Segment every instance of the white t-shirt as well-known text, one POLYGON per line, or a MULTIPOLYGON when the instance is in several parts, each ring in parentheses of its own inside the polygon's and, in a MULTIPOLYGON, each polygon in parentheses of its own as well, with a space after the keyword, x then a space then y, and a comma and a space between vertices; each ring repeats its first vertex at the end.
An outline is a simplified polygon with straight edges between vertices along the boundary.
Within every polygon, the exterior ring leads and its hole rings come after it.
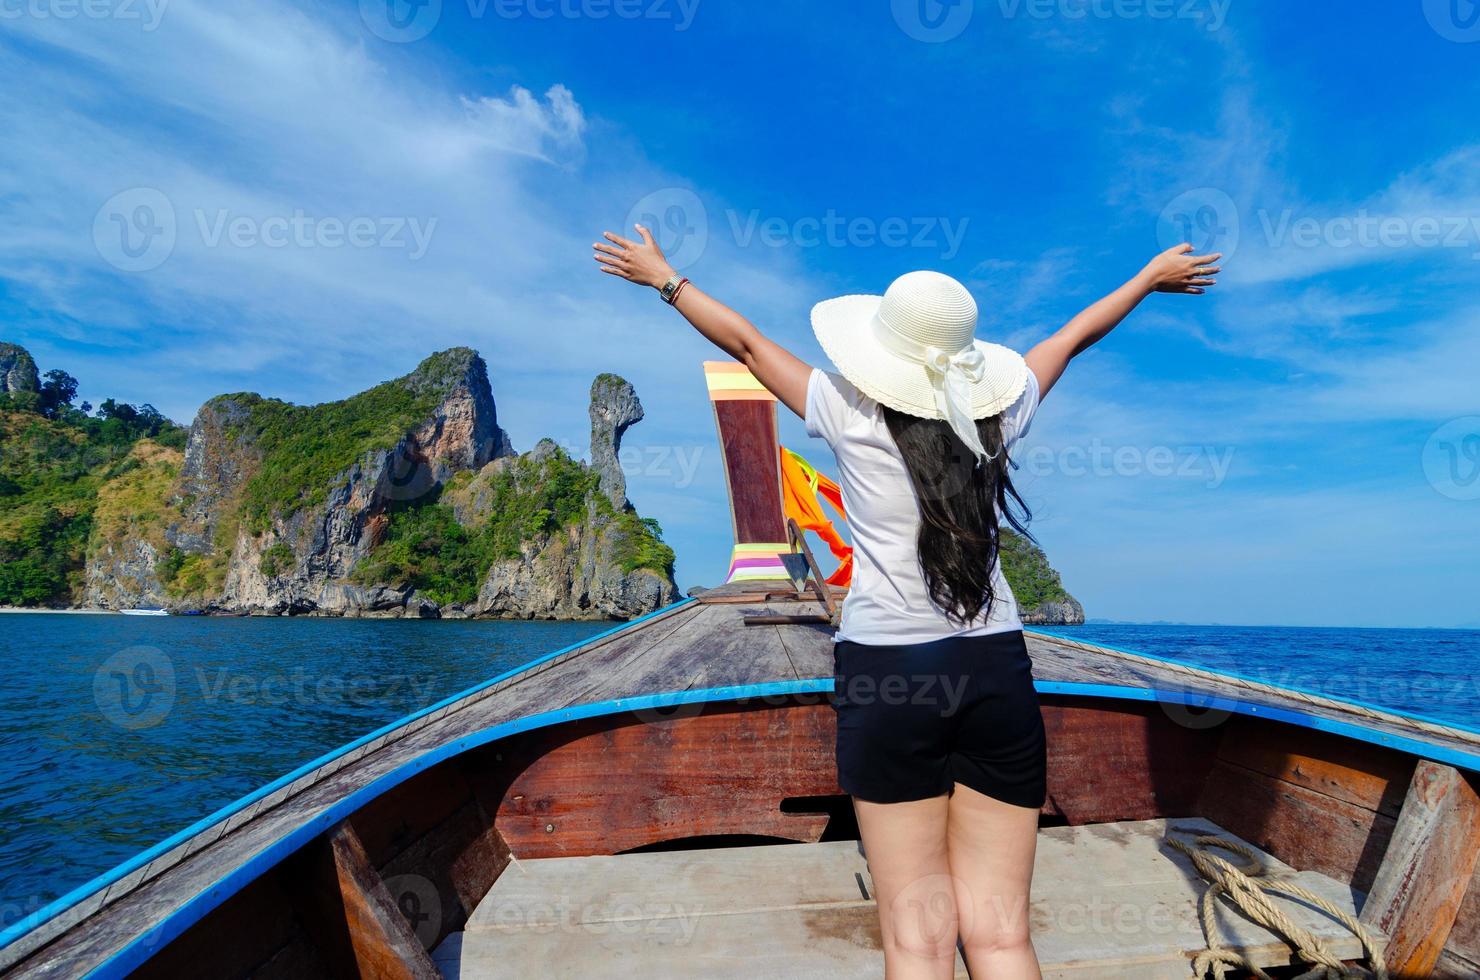
MULTIPOLYGON (((918 557, 919 508, 904 463, 887 426, 880 406, 839 375, 814 369, 809 379, 805 421, 808 434, 826 440, 838 460, 842 495, 854 548, 854 574, 835 639, 870 644, 904 644, 925 642, 955 635, 984 635, 1022 629, 1017 603, 997 564, 992 571, 994 599, 990 612, 963 626, 951 621, 931 602, 918 557)), ((1027 432, 1039 402, 1039 387, 1031 370, 1022 396, 1001 415, 1004 444, 1009 446, 1027 432)))

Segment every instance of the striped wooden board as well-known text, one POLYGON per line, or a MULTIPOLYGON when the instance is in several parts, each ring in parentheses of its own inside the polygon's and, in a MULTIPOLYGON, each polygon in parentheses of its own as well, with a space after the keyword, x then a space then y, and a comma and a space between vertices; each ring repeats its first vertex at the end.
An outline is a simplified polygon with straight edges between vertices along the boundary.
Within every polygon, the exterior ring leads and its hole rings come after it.
POLYGON ((735 546, 726 582, 785 576, 779 555, 790 551, 785 526, 777 425, 777 401, 743 365, 736 362, 708 361, 704 363, 706 386, 713 406, 731 505, 735 546))

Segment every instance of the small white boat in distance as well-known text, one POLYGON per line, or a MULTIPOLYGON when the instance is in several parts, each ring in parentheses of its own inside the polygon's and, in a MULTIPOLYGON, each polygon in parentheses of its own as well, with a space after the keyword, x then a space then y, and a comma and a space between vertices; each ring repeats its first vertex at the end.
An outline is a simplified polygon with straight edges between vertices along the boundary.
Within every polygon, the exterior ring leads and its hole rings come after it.
POLYGON ((120 610, 123 615, 140 616, 168 616, 169 612, 165 609, 159 608, 155 609, 137 608, 120 610))

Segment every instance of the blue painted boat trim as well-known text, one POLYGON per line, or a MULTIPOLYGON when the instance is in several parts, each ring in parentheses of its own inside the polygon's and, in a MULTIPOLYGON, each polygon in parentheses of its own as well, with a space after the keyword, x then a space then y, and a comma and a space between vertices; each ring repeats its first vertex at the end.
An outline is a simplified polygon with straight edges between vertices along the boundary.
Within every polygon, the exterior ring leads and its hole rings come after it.
POLYGON ((1474 727, 1452 719, 1439 717, 1361 700, 1285 684, 1278 684, 1232 671, 1114 646, 1094 640, 1089 640, 1066 632, 1035 627, 1025 632, 1035 633, 1101 648, 1117 653, 1193 669, 1233 678, 1277 689, 1326 699, 1395 716, 1451 728, 1480 736, 1480 727, 1474 727))
POLYGON ((1312 729, 1325 731, 1410 753, 1417 756, 1474 771, 1480 771, 1480 753, 1470 753, 1408 737, 1385 732, 1354 723, 1285 708, 1269 706, 1191 691, 1165 690, 1080 682, 1036 681, 1035 686, 1041 694, 1060 694, 1079 697, 1092 697, 1176 704, 1201 709, 1218 710, 1274 720, 1312 729))
MULTIPOLYGON (((182 905, 156 929, 138 938, 87 975, 102 980, 126 976, 159 949, 295 851, 377 797, 424 770, 461 753, 508 736, 556 724, 635 711, 667 709, 683 705, 831 693, 835 684, 832 678, 811 679, 661 693, 585 704, 515 719, 444 744, 344 798, 316 818, 274 842, 207 890, 182 905)), ((1187 691, 1167 691, 1094 683, 1039 681, 1034 683, 1040 693, 1078 697, 1179 704, 1200 709, 1228 711, 1327 731, 1472 769, 1480 768, 1480 758, 1408 738, 1375 731, 1359 725, 1300 712, 1187 691)))
POLYGON ((538 657, 425 708, 405 716, 313 760, 214 812, 103 874, 72 890, 0 932, 0 949, 5 948, 25 934, 65 912, 96 892, 113 884, 192 837, 230 817, 285 786, 348 753, 427 715, 558 657, 630 629, 642 623, 695 602, 693 598, 684 599, 557 650, 538 657))
POLYGON ((479 746, 516 734, 561 723, 640 710, 659 710, 689 704, 826 693, 833 689, 833 678, 826 678, 671 692, 585 704, 515 719, 441 745, 338 801, 318 817, 277 840, 217 882, 214 886, 181 905, 159 926, 135 940, 86 975, 103 980, 127 976, 155 953, 226 900, 284 859, 375 798, 435 764, 479 746))

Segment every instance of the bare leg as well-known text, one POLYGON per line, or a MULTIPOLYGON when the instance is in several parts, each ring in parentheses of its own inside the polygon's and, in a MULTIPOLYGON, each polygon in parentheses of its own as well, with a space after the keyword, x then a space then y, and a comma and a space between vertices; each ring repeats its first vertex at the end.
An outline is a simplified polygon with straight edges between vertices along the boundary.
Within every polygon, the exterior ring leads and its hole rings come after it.
POLYGON ((976 980, 1037 980, 1041 975, 1030 935, 1029 895, 1037 838, 1038 810, 1003 803, 957 783, 949 803, 948 830, 948 855, 951 875, 955 879, 961 918, 961 936, 968 967, 976 980))
POLYGON ((878 905, 885 956, 886 980, 942 980, 953 977, 958 929, 955 886, 950 876, 947 848, 947 795, 921 801, 889 804, 870 803, 854 799, 854 805, 878 905))

